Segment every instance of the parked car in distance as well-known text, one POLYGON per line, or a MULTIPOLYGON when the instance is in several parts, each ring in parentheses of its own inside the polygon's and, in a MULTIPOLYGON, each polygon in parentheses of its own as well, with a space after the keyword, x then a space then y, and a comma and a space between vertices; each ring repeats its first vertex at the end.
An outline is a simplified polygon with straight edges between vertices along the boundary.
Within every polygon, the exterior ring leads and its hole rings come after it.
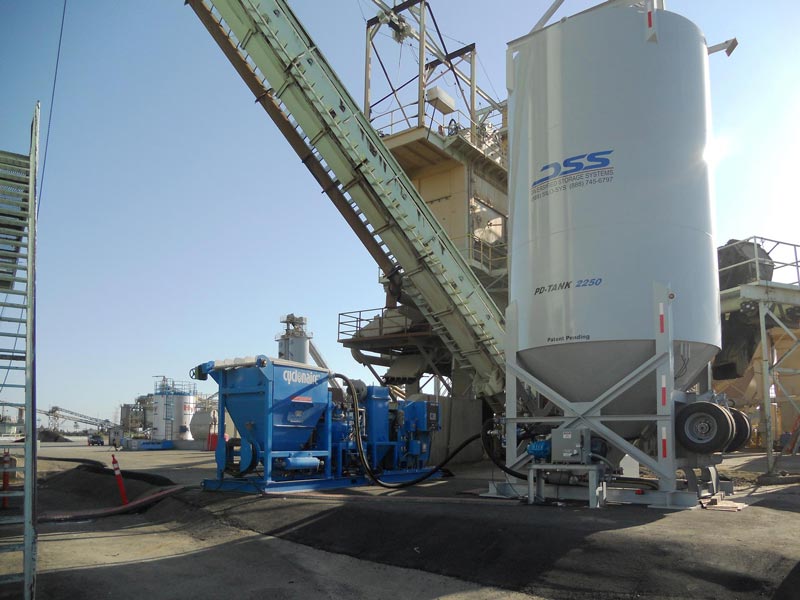
POLYGON ((88 445, 91 446, 97 445, 104 446, 104 442, 103 437, 97 434, 93 434, 88 437, 88 445))

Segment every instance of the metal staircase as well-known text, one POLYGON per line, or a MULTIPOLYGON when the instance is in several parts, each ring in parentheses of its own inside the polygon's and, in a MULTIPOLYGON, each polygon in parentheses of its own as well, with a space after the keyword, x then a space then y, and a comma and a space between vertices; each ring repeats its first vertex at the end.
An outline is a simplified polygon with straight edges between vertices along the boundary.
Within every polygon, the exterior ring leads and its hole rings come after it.
POLYGON ((247 0, 187 0, 262 105, 386 274, 398 266, 403 272, 403 293, 413 301, 460 364, 475 372, 474 389, 500 411, 503 405, 504 361, 502 342, 504 333, 502 314, 434 217, 390 151, 388 150, 284 0, 263 0, 258 4, 247 0))
MULTIPOLYGON (((35 506, 36 476, 35 325, 35 252, 36 228, 36 181, 39 127, 39 106, 37 102, 31 129, 30 154, 24 155, 0 151, 0 298, 0 357, 0 406, 25 410, 25 444, 0 444, 0 450, 4 455, 13 449, 16 458, 22 458, 24 466, 10 469, 14 474, 23 472, 22 489, 0 491, 0 498, 8 499, 9 508, 0 510, 0 527, 22 525, 21 541, 0 544, 0 552, 21 554, 19 572, 0 577, 0 583, 24 581, 24 598, 32 599, 35 593, 37 539, 35 506)), ((0 561, 9 566, 12 562, 4 556, 0 561)), ((15 540, 10 536, 2 536, 7 540, 15 540)))

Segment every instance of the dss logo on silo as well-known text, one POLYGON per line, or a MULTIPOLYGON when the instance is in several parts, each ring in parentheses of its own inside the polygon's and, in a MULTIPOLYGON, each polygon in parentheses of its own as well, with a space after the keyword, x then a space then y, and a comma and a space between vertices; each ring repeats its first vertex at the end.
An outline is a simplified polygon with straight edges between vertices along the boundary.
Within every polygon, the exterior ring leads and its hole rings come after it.
POLYGON ((540 170, 541 173, 546 173, 546 175, 534 181, 530 186, 534 187, 557 177, 562 177, 582 172, 605 168, 611 166, 611 160, 609 156, 614 150, 606 150, 573 156, 565 159, 561 162, 550 163, 543 166, 540 170))

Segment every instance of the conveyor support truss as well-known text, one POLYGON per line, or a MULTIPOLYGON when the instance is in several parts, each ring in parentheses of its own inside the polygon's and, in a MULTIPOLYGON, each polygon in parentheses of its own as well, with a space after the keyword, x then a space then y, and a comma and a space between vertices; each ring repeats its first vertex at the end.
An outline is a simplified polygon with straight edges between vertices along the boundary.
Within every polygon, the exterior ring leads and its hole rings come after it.
POLYGON ((402 267, 404 291, 424 314, 460 364, 475 372, 475 391, 501 410, 504 378, 503 317, 497 306, 454 246, 421 197, 284 0, 261 0, 259 4, 246 0, 188 0, 190 4, 270 116, 384 271, 397 266, 402 267))

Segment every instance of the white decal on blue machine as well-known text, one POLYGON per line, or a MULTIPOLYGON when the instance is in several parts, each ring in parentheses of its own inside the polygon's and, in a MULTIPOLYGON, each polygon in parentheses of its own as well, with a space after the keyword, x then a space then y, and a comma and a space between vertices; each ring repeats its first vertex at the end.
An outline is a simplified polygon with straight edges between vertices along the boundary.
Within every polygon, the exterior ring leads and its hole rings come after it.
POLYGON ((301 371, 297 369, 288 369, 284 371, 282 376, 284 381, 288 384, 296 383, 305 384, 311 384, 316 385, 320 378, 320 374, 318 373, 307 371, 301 371))

